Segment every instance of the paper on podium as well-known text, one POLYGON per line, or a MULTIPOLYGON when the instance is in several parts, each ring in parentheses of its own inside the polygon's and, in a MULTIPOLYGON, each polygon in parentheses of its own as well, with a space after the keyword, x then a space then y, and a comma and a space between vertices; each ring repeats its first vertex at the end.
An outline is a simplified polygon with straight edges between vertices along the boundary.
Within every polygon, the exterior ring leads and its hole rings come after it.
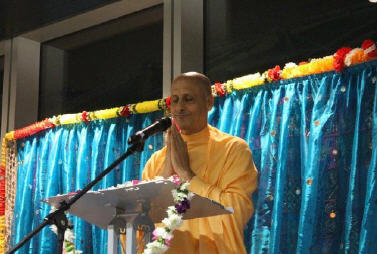
MULTIPOLYGON (((174 205, 174 203, 171 191, 176 188, 175 184, 168 180, 155 180, 128 187, 124 187, 116 188, 112 187, 108 189, 96 191, 90 191, 83 196, 68 210, 70 214, 80 217, 88 222, 96 225, 101 228, 106 229, 116 215, 116 208, 132 211, 138 200, 143 200, 150 203, 149 217, 155 223, 159 223, 167 216, 166 211, 168 206, 174 205)), ((195 194, 191 201, 191 208, 184 214, 183 219, 189 219, 213 216, 233 213, 232 208, 224 208, 221 204, 195 194)), ((64 200, 68 201, 75 194, 67 194, 48 198, 45 202, 55 207, 59 207, 60 202, 64 200)))

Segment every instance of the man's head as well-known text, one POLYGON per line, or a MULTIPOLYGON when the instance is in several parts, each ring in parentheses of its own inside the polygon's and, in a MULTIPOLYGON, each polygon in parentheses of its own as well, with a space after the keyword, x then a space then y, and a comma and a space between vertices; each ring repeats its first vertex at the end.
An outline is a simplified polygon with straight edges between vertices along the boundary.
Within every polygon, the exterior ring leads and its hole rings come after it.
POLYGON ((213 107, 213 97, 211 93, 211 84, 209 79, 205 75, 195 72, 187 72, 189 73, 184 73, 178 76, 173 80, 171 88, 171 112, 183 134, 191 134, 201 131, 207 124, 207 117, 208 111, 213 107))

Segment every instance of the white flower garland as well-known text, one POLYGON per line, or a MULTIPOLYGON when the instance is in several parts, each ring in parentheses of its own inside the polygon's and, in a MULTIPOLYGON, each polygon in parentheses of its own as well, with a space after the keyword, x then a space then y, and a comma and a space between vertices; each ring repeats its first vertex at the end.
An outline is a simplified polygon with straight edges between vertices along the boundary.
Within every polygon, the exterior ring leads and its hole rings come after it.
POLYGON ((171 241, 173 237, 173 231, 178 228, 183 224, 183 215, 190 207, 190 201, 194 194, 188 191, 189 182, 182 183, 176 175, 171 177, 168 179, 178 185, 178 187, 172 190, 172 193, 175 205, 173 206, 169 206, 167 210, 168 217, 162 220, 162 223, 165 224, 165 227, 157 227, 153 232, 153 241, 147 244, 143 254, 161 254, 168 250, 171 241))
MULTIPOLYGON (((178 188, 171 190, 175 205, 168 207, 167 212, 168 217, 164 218, 162 222, 166 227, 157 227, 153 232, 153 241, 147 244, 143 254, 161 254, 168 250, 170 246, 170 242, 173 238, 173 231, 178 228, 183 224, 183 215, 190 207, 190 201, 194 195, 193 193, 188 191, 189 182, 184 182, 182 183, 177 175, 173 175, 167 179, 178 185, 178 188)), ((64 238, 63 253, 68 254, 79 254, 83 252, 75 249, 74 241, 75 237, 71 229, 67 228, 65 232, 64 238)), ((118 184, 116 188, 132 186, 147 182, 147 181, 133 180, 122 184, 118 184)), ((55 225, 51 225, 50 229, 57 235, 57 229, 55 225)), ((154 180, 164 180, 164 177, 157 176, 154 180)), ((52 207, 51 212, 55 211, 56 207, 52 207)), ((109 188, 115 188, 114 186, 109 188)))

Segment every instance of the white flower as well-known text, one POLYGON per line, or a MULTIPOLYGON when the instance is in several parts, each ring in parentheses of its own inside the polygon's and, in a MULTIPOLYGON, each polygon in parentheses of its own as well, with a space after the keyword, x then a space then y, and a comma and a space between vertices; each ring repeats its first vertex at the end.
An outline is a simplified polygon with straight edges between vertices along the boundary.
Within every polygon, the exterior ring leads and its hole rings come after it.
POLYGON ((178 191, 175 189, 174 189, 171 191, 174 201, 177 202, 178 198, 179 200, 178 191))
POLYGON ((295 63, 291 62, 287 63, 286 63, 284 67, 284 69, 287 68, 296 67, 297 65, 295 63))
POLYGON ((189 183, 188 182, 184 182, 180 187, 181 190, 187 190, 188 189, 189 183))
POLYGON ((66 229, 64 237, 65 240, 72 243, 74 242, 75 237, 72 231, 73 230, 67 229, 66 229))
POLYGON ((164 177, 160 176, 157 176, 153 179, 156 180, 164 180, 164 177))
POLYGON ((133 183, 131 181, 127 181, 129 182, 124 183, 124 187, 129 187, 133 186, 133 183))
POLYGON ((187 199, 190 200, 194 197, 195 194, 193 192, 189 192, 187 196, 187 199))
POLYGON ((168 217, 169 217, 174 214, 177 214, 177 212, 175 208, 175 206, 169 206, 167 210, 168 217))
POLYGON ((153 242, 147 244, 146 249, 144 252, 144 254, 161 254, 165 252, 168 248, 169 247, 157 241, 153 241, 153 242))
POLYGON ((172 231, 181 226, 183 222, 182 217, 182 216, 177 214, 173 214, 167 218, 166 218, 161 222, 163 223, 172 231))
POLYGON ((175 203, 178 203, 182 201, 186 198, 188 198, 188 195, 186 193, 180 192, 175 189, 172 190, 172 195, 175 203))
POLYGON ((346 66, 350 66, 352 64, 352 60, 353 56, 358 52, 356 51, 362 51, 362 49, 360 48, 356 48, 352 49, 349 53, 347 53, 345 57, 344 62, 346 66))
POLYGON ((174 237, 173 236, 171 233, 167 232, 165 228, 158 227, 154 230, 153 234, 156 236, 161 237, 164 239, 166 239, 170 240, 174 237))

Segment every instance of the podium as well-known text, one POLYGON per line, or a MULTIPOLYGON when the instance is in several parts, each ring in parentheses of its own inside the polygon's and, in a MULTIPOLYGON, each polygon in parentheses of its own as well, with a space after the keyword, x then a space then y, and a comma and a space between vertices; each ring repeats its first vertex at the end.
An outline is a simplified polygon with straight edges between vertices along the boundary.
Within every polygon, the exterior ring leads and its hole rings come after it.
MULTIPOLYGON (((107 189, 96 191, 90 191, 75 203, 68 210, 70 214, 80 217, 88 222, 108 231, 108 254, 117 254, 118 248, 118 237, 120 233, 126 233, 127 237, 126 246, 126 254, 132 254, 136 253, 136 230, 141 229, 145 232, 146 242, 150 242, 154 228, 154 223, 159 223, 167 216, 166 209, 174 203, 171 192, 177 185, 168 180, 154 180, 127 187, 111 187, 107 189)), ((216 202, 200 196, 194 193, 191 203, 191 207, 183 216, 184 220, 205 217, 234 213, 231 207, 225 208, 220 204, 216 202)), ((75 194, 66 194, 48 198, 45 202, 55 207, 59 207, 62 200, 69 201, 75 194)))

